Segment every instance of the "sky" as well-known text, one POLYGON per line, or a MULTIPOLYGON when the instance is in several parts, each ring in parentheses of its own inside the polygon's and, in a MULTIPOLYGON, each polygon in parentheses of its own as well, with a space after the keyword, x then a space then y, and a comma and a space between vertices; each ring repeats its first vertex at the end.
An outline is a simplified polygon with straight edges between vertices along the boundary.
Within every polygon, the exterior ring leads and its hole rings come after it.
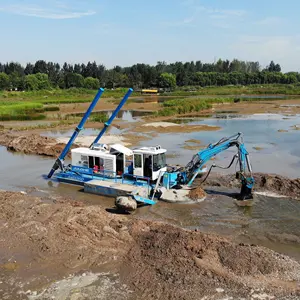
POLYGON ((259 61, 263 68, 273 60, 281 65, 283 72, 300 71, 300 0, 131 0, 0 0, 0 62, 18 61, 22 64, 32 63, 40 59, 62 63, 86 63, 91 60, 110 68, 117 65, 128 66, 138 63, 155 64, 159 61, 170 63, 178 61, 192 61, 213 62, 219 58, 231 60, 235 58, 248 61, 259 61))

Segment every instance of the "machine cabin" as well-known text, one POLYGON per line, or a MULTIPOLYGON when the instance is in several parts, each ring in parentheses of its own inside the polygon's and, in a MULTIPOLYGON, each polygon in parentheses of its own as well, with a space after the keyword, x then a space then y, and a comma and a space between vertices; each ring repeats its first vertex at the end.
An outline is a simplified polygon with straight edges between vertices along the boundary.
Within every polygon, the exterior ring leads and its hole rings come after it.
POLYGON ((133 156, 132 150, 122 145, 118 144, 111 145, 110 147, 104 144, 95 144, 92 149, 88 148, 76 148, 71 150, 72 156, 72 166, 84 168, 92 169, 96 175, 97 173, 113 177, 120 176, 125 173, 130 173, 132 164, 133 156))
POLYGON ((163 149, 159 146, 154 147, 144 147, 133 150, 133 175, 138 176, 146 177, 153 181, 157 180, 161 171, 166 172, 167 171, 166 158, 165 154, 167 150, 163 149))

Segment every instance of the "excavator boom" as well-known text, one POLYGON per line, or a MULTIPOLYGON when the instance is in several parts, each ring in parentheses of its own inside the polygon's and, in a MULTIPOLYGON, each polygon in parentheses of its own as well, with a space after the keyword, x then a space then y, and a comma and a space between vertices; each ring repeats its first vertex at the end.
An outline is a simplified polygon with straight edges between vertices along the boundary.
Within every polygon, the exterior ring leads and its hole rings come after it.
MULTIPOLYGON (((184 184, 191 186, 199 173, 202 169, 205 164, 211 159, 220 153, 230 148, 235 146, 238 150, 238 154, 235 155, 229 167, 231 166, 236 157, 239 161, 240 170, 238 174, 242 184, 240 196, 240 200, 252 199, 252 190, 254 183, 254 179, 252 175, 252 170, 249 155, 244 145, 241 132, 228 138, 223 138, 217 143, 208 145, 208 147, 194 155, 192 159, 184 168, 179 170, 178 176, 177 183, 184 184), (246 171, 248 175, 246 175, 246 171)), ((212 165, 212 167, 217 167, 214 165, 212 165)), ((208 174, 209 175, 211 168, 208 174)))

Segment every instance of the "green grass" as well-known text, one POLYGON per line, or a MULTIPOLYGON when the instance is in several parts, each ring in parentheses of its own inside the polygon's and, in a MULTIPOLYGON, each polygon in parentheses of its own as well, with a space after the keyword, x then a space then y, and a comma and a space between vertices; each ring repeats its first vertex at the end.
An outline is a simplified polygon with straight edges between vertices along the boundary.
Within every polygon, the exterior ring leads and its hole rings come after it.
POLYGON ((43 112, 48 110, 52 111, 57 110, 59 110, 59 107, 43 107, 43 104, 39 103, 29 102, 13 102, 15 103, 7 102, 0 102, 0 120, 2 121, 19 120, 21 121, 26 120, 41 120, 46 118, 45 114, 40 114, 43 112))
POLYGON ((59 106, 45 106, 43 107, 44 111, 59 111, 60 110, 59 106))
MULTIPOLYGON (((98 90, 81 89, 77 88, 72 89, 64 90, 60 89, 44 90, 36 91, 16 92, 14 91, 10 92, 6 92, 0 91, 0 100, 16 100, 16 101, 20 100, 24 101, 28 100, 46 104, 74 103, 78 103, 91 102, 94 98, 98 90)), ((109 90, 105 90, 101 98, 109 98, 122 99, 128 90, 127 88, 119 88, 121 89, 109 90)), ((131 96, 138 95, 134 91, 131 96)))
MULTIPOLYGON (((78 124, 79 120, 78 119, 74 119, 72 120, 61 120, 58 122, 54 122, 47 124, 39 124, 30 126, 26 126, 18 127, 14 128, 14 131, 35 130, 33 129, 48 129, 66 127, 70 125, 78 124)), ((0 129, 1 131, 1 127, 0 129)))
POLYGON ((232 102, 235 100, 232 98, 214 98, 210 99, 183 99, 171 100, 163 102, 162 107, 163 105, 163 109, 155 113, 156 115, 161 116, 168 116, 180 114, 185 114, 194 112, 198 112, 203 110, 211 108, 213 103, 219 103, 232 102))
POLYGON ((175 96, 210 95, 243 95, 241 94, 249 95, 253 94, 260 95, 274 94, 279 95, 277 94, 288 95, 300 95, 300 84, 266 84, 262 85, 260 84, 258 85, 250 85, 244 86, 240 85, 232 86, 233 85, 227 86, 213 86, 201 87, 197 86, 185 87, 178 88, 174 91, 170 93, 165 93, 165 95, 175 96))
MULTIPOLYGON (((174 114, 183 114, 200 111, 211 108, 213 103, 233 102, 235 97, 241 101, 259 101, 262 99, 256 98, 246 99, 240 96, 245 95, 277 95, 281 94, 288 98, 293 96, 300 95, 300 84, 265 84, 267 85, 229 86, 225 86, 219 87, 215 86, 205 87, 181 87, 170 93, 162 93, 160 97, 171 96, 180 98, 175 100, 168 100, 162 103, 163 107, 157 114, 163 116, 170 116, 174 114), (180 99, 185 97, 205 95, 203 99, 192 98, 180 99)), ((98 90, 91 90, 74 88, 67 90, 54 89, 50 90, 19 92, 0 92, 0 120, 36 120, 43 119, 46 117, 42 113, 46 111, 59 111, 59 104, 92 102, 98 90)), ((117 105, 129 89, 125 88, 122 89, 108 90, 104 92, 102 98, 110 98, 117 105)), ((101 122, 105 121, 102 116, 93 116, 95 122, 101 122)), ((132 97, 136 96, 143 97, 139 93, 133 92, 132 97)), ((134 102, 134 98, 130 98, 126 103, 134 102)), ((269 98, 269 101, 278 99, 269 98)), ((98 100, 103 102, 103 99, 98 100)))
POLYGON ((107 114, 105 113, 94 113, 96 114, 92 114, 89 119, 92 122, 98 122, 103 123, 107 121, 109 120, 107 119, 109 119, 107 114))

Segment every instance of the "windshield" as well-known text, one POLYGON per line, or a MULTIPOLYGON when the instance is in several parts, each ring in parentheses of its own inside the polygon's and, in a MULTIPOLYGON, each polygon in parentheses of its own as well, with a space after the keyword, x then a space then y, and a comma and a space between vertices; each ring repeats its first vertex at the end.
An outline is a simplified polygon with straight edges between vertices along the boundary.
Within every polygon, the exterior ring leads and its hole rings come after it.
POLYGON ((165 153, 160 153, 162 154, 153 155, 153 171, 157 171, 166 166, 166 158, 165 153))

